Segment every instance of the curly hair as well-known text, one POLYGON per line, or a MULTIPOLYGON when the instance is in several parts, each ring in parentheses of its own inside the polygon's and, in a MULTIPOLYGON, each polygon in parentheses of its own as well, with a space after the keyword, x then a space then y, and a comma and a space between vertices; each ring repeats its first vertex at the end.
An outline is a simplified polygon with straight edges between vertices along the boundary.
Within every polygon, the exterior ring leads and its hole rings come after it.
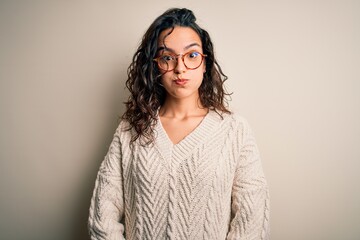
POLYGON ((133 129, 132 143, 140 138, 147 144, 152 143, 154 139, 154 126, 158 120, 158 109, 164 104, 166 96, 166 91, 159 81, 161 74, 156 64, 153 60, 156 56, 158 48, 158 38, 162 31, 168 29, 172 29, 168 34, 177 26, 192 28, 199 36, 202 43, 203 51, 207 56, 205 61, 207 70, 204 74, 203 80, 199 90, 200 103, 205 107, 215 111, 219 114, 228 113, 226 96, 230 95, 225 91, 224 84, 227 78, 215 58, 214 53, 213 44, 207 31, 197 25, 195 16, 191 10, 184 8, 173 8, 166 11, 154 20, 144 35, 140 45, 134 55, 131 63, 127 70, 128 78, 126 82, 126 86, 130 92, 129 100, 125 102, 126 111, 121 118, 129 122, 129 131, 133 129))

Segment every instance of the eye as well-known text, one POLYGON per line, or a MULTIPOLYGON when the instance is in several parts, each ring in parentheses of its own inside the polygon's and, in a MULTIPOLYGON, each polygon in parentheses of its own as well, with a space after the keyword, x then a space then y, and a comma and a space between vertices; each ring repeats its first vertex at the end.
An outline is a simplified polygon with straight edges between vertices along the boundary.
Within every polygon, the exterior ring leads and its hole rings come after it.
POLYGON ((163 55, 160 57, 161 61, 167 62, 175 60, 174 59, 174 57, 170 55, 163 55))
POLYGON ((200 54, 200 53, 196 51, 192 52, 189 53, 189 58, 195 58, 201 55, 200 54))

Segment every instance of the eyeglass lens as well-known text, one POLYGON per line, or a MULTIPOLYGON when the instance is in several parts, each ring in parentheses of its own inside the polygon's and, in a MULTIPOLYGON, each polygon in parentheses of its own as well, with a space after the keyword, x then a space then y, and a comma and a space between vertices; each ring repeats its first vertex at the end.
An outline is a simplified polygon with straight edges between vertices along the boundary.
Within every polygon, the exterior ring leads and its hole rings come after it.
POLYGON ((160 57, 158 62, 159 66, 161 69, 169 71, 175 69, 178 62, 180 57, 182 60, 187 69, 194 69, 198 68, 201 64, 203 59, 203 57, 199 52, 193 51, 195 52, 190 52, 185 54, 181 57, 174 56, 176 55, 165 54, 160 57))

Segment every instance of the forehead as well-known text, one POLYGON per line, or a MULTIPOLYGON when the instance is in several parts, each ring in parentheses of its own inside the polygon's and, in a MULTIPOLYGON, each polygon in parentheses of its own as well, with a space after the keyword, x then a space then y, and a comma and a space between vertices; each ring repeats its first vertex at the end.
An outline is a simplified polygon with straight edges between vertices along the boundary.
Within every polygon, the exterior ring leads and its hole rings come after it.
POLYGON ((171 29, 167 29, 161 32, 158 39, 158 45, 161 46, 167 45, 165 46, 171 48, 177 49, 175 48, 180 48, 186 46, 190 44, 196 43, 201 46, 201 40, 199 36, 196 31, 189 27, 184 27, 176 26, 171 33, 171 29))

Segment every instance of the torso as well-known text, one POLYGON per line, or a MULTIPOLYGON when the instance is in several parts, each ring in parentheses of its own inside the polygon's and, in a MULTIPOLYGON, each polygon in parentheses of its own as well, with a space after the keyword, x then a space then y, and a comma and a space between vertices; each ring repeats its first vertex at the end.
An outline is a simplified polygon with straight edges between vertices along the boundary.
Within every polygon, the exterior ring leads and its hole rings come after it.
POLYGON ((222 119, 218 114, 211 110, 207 114, 194 113, 183 119, 171 117, 162 117, 159 112, 160 121, 154 126, 156 137, 154 145, 142 146, 139 141, 132 149, 130 146, 131 132, 126 130, 126 124, 122 126, 120 138, 122 168, 123 172, 125 200, 124 202, 127 239, 142 239, 136 236, 145 236, 149 239, 225 239, 228 232, 231 213, 231 198, 233 182, 243 140, 243 128, 242 119, 231 115, 224 115, 222 119))

